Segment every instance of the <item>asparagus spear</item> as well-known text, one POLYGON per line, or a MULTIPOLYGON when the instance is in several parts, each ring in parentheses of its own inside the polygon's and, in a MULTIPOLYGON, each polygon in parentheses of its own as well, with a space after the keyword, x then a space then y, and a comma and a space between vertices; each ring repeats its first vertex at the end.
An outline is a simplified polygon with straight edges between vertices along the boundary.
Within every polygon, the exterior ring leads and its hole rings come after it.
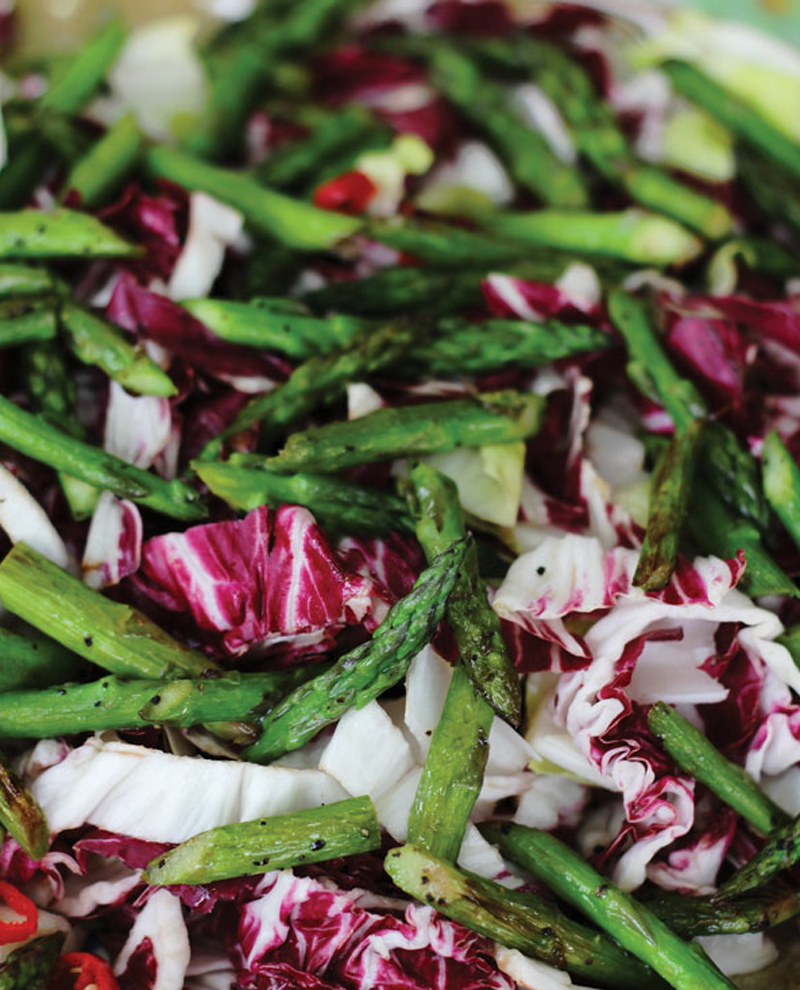
POLYGON ((181 480, 166 481, 148 472, 133 466, 116 457, 56 429, 38 417, 26 412, 0 395, 0 439, 13 448, 58 470, 78 478, 100 489, 108 489, 121 497, 130 499, 171 517, 189 521, 203 518, 206 511, 197 492, 181 480))
POLYGON ((644 164, 637 159, 619 126, 611 108, 598 97, 593 82, 579 62, 557 47, 531 35, 519 33, 508 42, 486 40, 480 44, 480 51, 501 64, 521 70, 533 78, 559 109, 571 131, 578 150, 605 179, 621 187, 636 201, 648 208, 667 215, 710 238, 723 237, 732 227, 732 217, 723 205, 681 183, 662 169, 644 164))
POLYGON ((380 828, 371 799, 365 796, 346 799, 329 805, 243 823, 220 826, 197 835, 149 863, 143 875, 145 882, 157 885, 184 884, 204 884, 226 879, 326 861, 339 857, 361 854, 379 849, 381 844, 380 828))
POLYGON ((0 822, 31 859, 38 861, 47 853, 49 846, 49 831, 44 814, 36 801, 27 789, 10 764, 4 754, 0 753, 0 822))
POLYGON ((704 935, 729 934, 742 934, 750 932, 759 932, 795 917, 800 911, 800 892, 789 889, 767 889, 719 901, 713 896, 690 896, 673 892, 661 892, 657 898, 646 902, 648 907, 677 934, 686 939, 704 935))
POLYGON ((184 678, 168 681, 149 679, 124 680, 111 675, 90 683, 64 683, 41 690, 17 690, 0 694, 0 736, 27 738, 46 738, 75 733, 146 727, 155 723, 187 727, 209 722, 227 721, 246 722, 256 717, 267 704, 283 696, 314 674, 313 668, 304 665, 293 670, 262 673, 230 673, 225 676, 191 680, 184 678))
POLYGON ((350 422, 335 422, 322 427, 292 434, 280 454, 265 461, 267 467, 282 472, 305 470, 332 473, 352 466, 419 454, 526 439, 534 435, 539 427, 544 401, 534 394, 503 391, 456 400, 395 408, 385 408, 350 422))
POLYGON ((144 351, 133 346, 125 338, 119 329, 88 310, 65 299, 60 312, 61 323, 67 334, 72 351, 83 363, 98 366, 109 376, 130 391, 146 395, 171 396, 177 394, 177 388, 168 376, 144 351))
POLYGON ((94 591, 23 543, 17 543, 0 564, 0 596, 6 608, 75 653, 113 673, 127 676, 159 679, 183 671, 196 676, 217 668, 204 656, 176 641, 136 609, 113 601, 94 591))
POLYGON ((13 951, 7 958, 0 971, 0 990, 50 990, 52 975, 66 938, 63 932, 56 932, 48 935, 32 939, 13 951))
MULTIPOLYGON (((501 633, 499 619, 488 603, 486 587, 479 575, 477 550, 473 545, 466 554, 462 571, 449 599, 446 614, 457 644, 462 662, 479 696, 501 717, 513 725, 519 724, 521 713, 521 693, 519 677, 511 662, 501 633)), ((416 535, 429 562, 452 543, 463 538, 466 532, 466 525, 455 484, 429 465, 420 462, 411 468, 407 496, 409 507, 416 521, 416 535)), ((483 724, 486 716, 476 701, 470 705, 464 691, 458 689, 460 703, 466 712, 472 709, 477 729, 486 728, 483 724)), ((478 774, 478 789, 481 778, 478 774)))
POLYGON ((800 148, 797 143, 776 129, 756 110, 707 76, 695 66, 684 62, 671 61, 662 66, 677 91, 705 110, 715 119, 731 130, 740 140, 777 163, 796 179, 800 179, 800 148))
POLYGON ((271 300, 254 300, 250 303, 225 300, 198 299, 183 301, 182 305, 216 335, 224 340, 242 345, 273 350, 295 359, 305 359, 316 354, 349 344, 365 325, 364 319, 343 315, 335 315, 325 318, 312 316, 301 307, 293 312, 271 307, 271 300))
MULTIPOLYGON (((47 422, 79 439, 84 439, 84 430, 76 415, 76 392, 74 379, 70 376, 61 347, 55 342, 26 347, 23 364, 25 380, 34 410, 42 415, 47 422)), ((73 515, 77 519, 84 519, 92 515, 99 496, 98 489, 75 477, 59 471, 59 480, 73 515)))
POLYGON ((366 222, 365 232, 372 238, 401 252, 412 255, 433 267, 461 272, 466 268, 502 266, 523 261, 531 255, 531 245, 515 239, 515 235, 508 236, 499 231, 476 231, 435 222, 394 217, 387 219, 376 219, 366 222))
POLYGON ((677 560, 682 526, 686 515, 692 485, 695 462, 703 424, 702 420, 697 420, 681 433, 677 433, 657 465, 652 482, 652 490, 647 527, 633 583, 647 591, 661 591, 669 582, 677 560))
POLYGON ((132 113, 127 113, 109 127, 105 134, 74 164, 63 185, 63 191, 77 193, 81 207, 85 209, 93 208, 109 199, 136 166, 144 150, 144 138, 132 113))
POLYGON ((762 454, 763 482, 764 493, 789 534, 796 544, 800 545, 800 470, 777 432, 773 430, 765 438, 762 454))
POLYGON ((49 341, 55 337, 57 330, 57 323, 55 313, 52 308, 40 307, 33 307, 17 315, 5 315, 0 309, 0 348, 11 347, 35 341, 49 341))
POLYGON ((681 768, 707 787, 759 831, 767 835, 777 826, 785 823, 788 817, 759 787, 743 769, 725 758, 704 735, 673 708, 659 701, 649 710, 648 721, 651 730, 660 741, 665 749, 681 768))
MULTIPOLYGON (((321 312, 339 311, 376 317, 394 315, 398 312, 424 311, 430 315, 444 314, 482 305, 483 297, 480 288, 480 272, 444 272, 426 267, 401 266, 384 268, 366 278, 333 282, 303 295, 302 300, 313 309, 321 312)), ((561 273, 557 268, 552 277, 561 273)))
POLYGON ((195 461, 191 466, 212 492, 234 508, 247 511, 265 504, 275 509, 283 503, 308 507, 324 528, 330 532, 384 535, 390 531, 413 532, 413 526, 402 499, 396 495, 328 476, 306 474, 284 475, 261 469, 252 470, 236 465, 237 454, 227 463, 195 461))
POLYGON ((509 823, 504 825, 491 824, 480 826, 484 836, 498 844, 502 853, 518 863, 548 885, 557 894, 588 917, 637 957, 648 964, 677 990, 733 990, 733 984, 718 970, 698 944, 685 942, 643 904, 613 885, 570 848, 554 836, 542 831, 509 823))
POLYGON ((86 259, 107 257, 111 258, 135 256, 140 253, 140 249, 126 242, 95 218, 87 214, 61 208, 47 213, 33 208, 0 213, 0 258, 44 258, 77 257, 86 259))
POLYGON ((800 861, 800 815, 772 831, 766 844, 720 888, 714 897, 715 901, 743 894, 762 887, 768 883, 780 872, 790 869, 800 861))
POLYGON ((796 666, 800 667, 800 624, 796 624, 788 628, 781 636, 775 640, 787 648, 796 666))
POLYGON ((28 636, 0 627, 0 655, 3 659, 0 669, 0 693, 28 688, 40 688, 77 677, 85 667, 80 658, 66 650, 59 644, 48 638, 28 636))
POLYGON ((432 80, 469 120, 487 134, 517 183, 535 194, 545 203, 557 207, 573 208, 586 207, 589 197, 579 171, 559 161, 543 136, 528 126, 509 104, 505 89, 482 76, 477 66, 466 54, 439 38, 431 50, 430 72, 432 80))
MULTIPOLYGON (((194 191, 204 191, 239 210, 249 224, 286 245, 302 251, 322 250, 333 247, 341 240, 359 231, 364 224, 360 219, 316 208, 310 204, 264 188, 248 175, 210 165, 176 149, 161 146, 150 150, 146 157, 147 166, 152 174, 194 191)), ((2 226, 0 226, 0 251, 2 248, 2 226)))
POLYGON ((800 590, 765 550, 758 529, 750 522, 729 512, 717 494, 701 479, 696 479, 693 491, 691 510, 687 519, 689 533, 702 551, 726 558, 735 557, 740 550, 744 551, 747 565, 740 587, 753 597, 774 594, 800 597, 800 590))
POLYGON ((781 223, 787 223, 796 231, 800 231, 800 183, 764 155, 750 147, 740 145, 736 150, 737 177, 740 177, 747 191, 761 210, 781 223))
POLYGON ((553 903, 535 895, 512 891, 454 866, 412 845, 406 845, 389 852, 385 860, 385 869, 397 886, 408 894, 435 907, 438 911, 486 937, 557 967, 594 984, 599 983, 620 990, 644 990, 662 985, 650 968, 640 963, 604 935, 566 918, 553 903))
POLYGON ((573 252, 579 254, 607 256, 642 265, 667 266, 685 264, 699 254, 702 248, 701 242, 685 228, 669 218, 636 209, 615 213, 595 213, 549 209, 530 212, 501 213, 490 215, 484 227, 491 234, 527 245, 573 252))
POLYGON ((234 421, 207 445, 201 453, 200 459, 210 459, 216 456, 225 441, 257 423, 261 423, 262 440, 266 443, 273 441, 284 429, 322 405, 327 405, 339 398, 349 383, 395 362, 409 346, 418 334, 418 329, 401 319, 389 323, 374 330, 367 329, 359 333, 348 347, 328 354, 312 357, 294 369, 288 380, 276 388, 253 399, 239 412, 234 421))
POLYGON ((436 334, 411 349, 408 359, 413 368, 431 374, 448 376, 485 373, 505 366, 536 367, 570 356, 608 348, 614 344, 613 338, 603 330, 587 325, 571 325, 552 320, 536 323, 519 320, 491 319, 475 324, 457 317, 438 320, 436 334))
POLYGON ((241 754, 243 758, 254 762, 267 763, 286 752, 300 747, 327 725, 337 720, 354 704, 359 708, 379 696, 403 677, 413 657, 428 642, 444 612, 448 597, 454 585, 468 545, 465 540, 450 546, 421 574, 410 593, 394 605, 371 639, 339 659, 331 669, 296 689, 263 719, 261 737, 241 754))
POLYGON ((54 292, 54 282, 47 270, 20 263, 7 262, 0 264, 0 298, 26 298, 46 296, 54 292))
POLYGON ((445 861, 453 862, 457 859, 472 810, 479 794, 488 757, 488 736, 494 714, 491 706, 476 691, 464 665, 460 663, 455 667, 440 720, 433 734, 430 748, 417 789, 408 822, 408 842, 419 846, 445 861))
POLYGON ((331 158, 341 154, 352 155, 352 149, 359 146, 366 137, 388 145, 391 140, 391 131, 383 125, 363 106, 351 105, 325 117, 321 121, 306 138, 292 142, 276 149, 256 170, 256 176, 261 183, 276 189, 300 186, 317 179, 331 158))
POLYGON ((761 469, 749 450, 743 449, 737 438, 729 428, 720 422, 707 423, 701 441, 699 463, 706 483, 733 513, 743 517, 755 526, 763 536, 769 536, 774 529, 774 519, 761 482, 761 469))

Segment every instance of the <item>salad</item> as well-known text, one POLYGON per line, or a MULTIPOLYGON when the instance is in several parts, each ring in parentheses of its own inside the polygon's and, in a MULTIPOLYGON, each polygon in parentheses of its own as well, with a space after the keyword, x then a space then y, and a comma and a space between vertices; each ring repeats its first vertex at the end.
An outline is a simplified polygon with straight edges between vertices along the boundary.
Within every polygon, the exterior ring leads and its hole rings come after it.
POLYGON ((621 3, 549 4, 490 0, 264 0, 205 37, 184 17, 130 29, 110 19, 72 56, 15 59, 13 12, 0 17, 5 46, 0 153, 0 988, 34 990, 724 990, 761 971, 796 981, 800 884, 800 53, 783 42, 685 10, 621 3))

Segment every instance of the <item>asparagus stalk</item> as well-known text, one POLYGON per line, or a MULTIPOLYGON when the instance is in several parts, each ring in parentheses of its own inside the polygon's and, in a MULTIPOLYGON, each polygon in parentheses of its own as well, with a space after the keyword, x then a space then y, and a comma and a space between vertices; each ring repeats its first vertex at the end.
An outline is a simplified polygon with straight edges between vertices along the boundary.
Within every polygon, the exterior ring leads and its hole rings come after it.
POLYGON ((63 185, 64 193, 73 192, 78 195, 82 209, 91 209, 106 201, 118 188, 138 163, 144 150, 144 138, 132 113, 127 113, 112 125, 100 139, 72 167, 63 185))
POLYGON ((498 41, 484 42, 480 47, 493 59, 521 70, 532 77, 557 106, 571 130, 578 150, 606 180, 619 186, 644 207, 667 215, 697 231, 703 236, 716 239, 728 233, 732 225, 730 213, 722 204, 684 185, 662 169, 644 164, 638 160, 621 130, 610 107, 600 99, 588 74, 577 61, 555 46, 528 34, 518 34, 508 43, 498 41))
POLYGON ((796 231, 800 231, 800 183, 794 180, 793 176, 775 165, 769 158, 750 147, 740 145, 736 150, 737 174, 741 179, 747 191, 760 209, 770 217, 782 223, 787 223, 796 231))
POLYGON ((481 394, 475 397, 395 408, 385 408, 350 422, 335 422, 322 427, 292 434, 280 454, 266 461, 267 468, 282 472, 307 470, 330 473, 361 464, 464 447, 510 442, 533 436, 539 427, 544 401, 534 394, 505 391, 481 394))
POLYGON ((691 509, 687 520, 689 533, 697 544, 704 552, 725 558, 735 557, 740 550, 744 551, 747 565, 740 587, 753 597, 774 594, 800 597, 800 590, 765 550, 758 530, 752 523, 729 512, 719 497, 705 484, 703 479, 695 479, 691 509))
POLYGON ((190 521, 203 518, 206 511, 197 492, 181 480, 166 481, 148 472, 133 466, 116 457, 56 429, 38 417, 26 412, 0 395, 0 440, 22 453, 101 489, 108 489, 121 497, 130 499, 171 517, 190 521))
POLYGON ((519 320, 491 319, 475 324, 457 317, 439 320, 436 334, 411 349, 408 359, 412 366, 429 374, 448 376, 485 373, 509 365, 528 368, 541 366, 563 358, 609 348, 614 344, 613 338, 601 329, 581 324, 571 325, 552 320, 536 323, 519 320))
POLYGON ((36 801, 13 769, 4 754, 0 753, 0 822, 30 858, 37 861, 43 858, 49 847, 49 831, 44 814, 36 801))
POLYGON ((35 307, 16 315, 5 315, 0 310, 0 348, 11 347, 35 341, 49 341, 55 337, 57 330, 57 321, 53 308, 35 307))
POLYGON ((789 652, 796 666, 800 667, 800 624, 795 624, 787 629, 776 641, 785 646, 789 652))
POLYGON ((206 446, 199 459, 213 459, 227 440, 257 423, 261 423, 262 440, 266 443, 273 441, 284 429, 322 405, 327 405, 337 400, 350 382, 369 375, 398 360, 416 337, 419 331, 407 321, 397 320, 373 330, 364 330, 354 339, 349 347, 324 355, 312 357, 294 369, 288 380, 276 388, 253 399, 239 412, 234 421, 206 446))
POLYGON ((488 756, 488 736, 494 714, 491 706, 476 691, 464 665, 460 663, 455 667, 440 720, 434 732, 428 754, 409 817, 407 841, 446 861, 453 862, 457 859, 472 810, 480 792, 488 756))
MULTIPOLYGON (((480 287, 480 274, 476 272, 443 272, 427 267, 400 266, 384 268, 366 278, 334 282, 304 294, 302 298, 312 309, 323 312, 338 311, 377 317, 393 315, 399 312, 423 311, 430 315, 446 314, 482 305, 483 299, 480 287)), ((556 277, 561 273, 559 268, 554 272, 545 273, 556 277)))
MULTIPOLYGON (((488 604, 486 587, 479 574, 477 550, 473 545, 466 554, 462 570, 448 602, 446 616, 455 638, 462 662, 478 695, 501 717, 513 725, 518 725, 521 717, 521 698, 520 679, 510 660, 501 632, 498 616, 488 604)), ((432 560, 450 544, 463 538, 466 533, 466 525, 455 484, 429 465, 420 462, 411 468, 407 496, 410 510, 416 521, 416 534, 428 561, 432 560)), ((475 700, 471 705, 463 690, 459 690, 459 704, 463 704, 465 712, 472 710, 477 729, 488 728, 483 725, 486 715, 475 700)), ((482 778, 478 775, 478 790, 482 778)))
POLYGON ((662 892, 655 900, 647 901, 647 906, 678 935, 687 939, 705 935, 728 934, 744 934, 750 932, 759 932, 795 917, 800 911, 800 892, 789 889, 772 891, 767 889, 719 901, 715 896, 687 896, 683 894, 662 892))
POLYGON ((636 209, 615 213, 595 213, 549 209, 530 212, 498 213, 487 218, 485 229, 491 234, 530 246, 567 251, 592 256, 597 255, 619 259, 639 265, 680 266, 694 259, 702 249, 702 243, 685 228, 669 218, 636 209))
POLYGON ((686 943, 652 912, 631 895, 617 888, 554 835, 511 823, 504 825, 491 824, 480 827, 485 837, 499 845, 501 852, 527 869, 567 902, 583 913, 633 954, 648 964, 677 990, 733 990, 733 985, 717 968, 697 943, 686 943))
POLYGON ((766 497, 794 542, 800 546, 800 470, 776 431, 772 430, 765 439, 762 452, 763 488, 766 497))
MULTIPOLYGON (((250 225, 290 247, 304 251, 322 250, 333 247, 340 241, 360 231, 363 225, 360 219, 316 208, 310 204, 264 188, 248 175, 210 165, 176 149, 161 146, 150 150, 146 157, 147 166, 153 175, 166 179, 192 191, 204 191, 240 211, 250 225)), ((0 252, 2 248, 2 226, 0 226, 0 252)))
POLYGON ((177 388, 165 372, 142 350, 131 345, 117 328, 88 310, 70 301, 64 301, 60 315, 62 325, 67 333, 72 351, 83 363, 97 366, 109 376, 130 391, 146 395, 171 396, 177 394, 177 388))
POLYGON ((659 591, 666 587, 673 573, 678 556, 681 532, 688 506, 703 421, 698 419, 683 432, 677 434, 660 460, 654 473, 647 527, 633 583, 647 591, 659 591))
POLYGON ((386 219, 375 219, 366 223, 365 231, 369 237, 405 254, 409 254, 433 267, 461 272, 465 269, 500 267, 523 261, 531 256, 531 245, 499 231, 475 231, 436 222, 414 220, 398 217, 386 219))
POLYGON ((364 319, 343 315, 334 315, 324 318, 312 316, 300 306, 293 311, 272 307, 271 300, 254 300, 250 303, 225 300, 198 299, 181 302, 183 306, 217 336, 232 343, 277 351, 291 358, 303 360, 319 353, 350 344, 365 324, 364 319))
POLYGON ((431 76, 434 83, 472 123, 486 133, 518 184, 536 195, 545 203, 555 207, 578 208, 587 206, 589 197, 580 173, 577 169, 558 160, 545 138, 526 124, 509 103, 504 89, 481 75, 477 66, 467 55, 438 38, 431 50, 431 76))
POLYGON ((199 834, 149 863, 143 875, 145 882, 157 885, 182 884, 200 884, 298 866, 374 851, 381 846, 380 828, 371 799, 365 796, 346 799, 329 805, 243 823, 220 826, 199 834))
POLYGON ((706 737, 673 708, 659 701, 649 710, 648 721, 651 730, 679 767, 703 784, 750 823, 756 829, 766 835, 788 820, 788 816, 766 795, 743 769, 725 758, 706 737))
POLYGON ((217 668, 202 655, 176 641, 135 608, 113 601, 94 591, 23 543, 17 543, 0 564, 0 596, 6 608, 75 653, 113 673, 127 676, 160 679, 182 671, 197 677, 217 668))
POLYGON ((313 669, 305 665, 289 671, 258 673, 230 673, 225 676, 191 680, 184 678, 168 681, 149 679, 124 680, 111 675, 90 683, 64 683, 41 690, 17 690, 0 694, 0 736, 27 738, 46 738, 75 733, 140 728, 155 724, 189 727, 203 723, 223 721, 247 722, 257 717, 268 704, 276 700, 313 675, 313 669))
POLYGON ((49 990, 52 985, 51 979, 65 940, 64 932, 56 932, 52 934, 32 939, 13 951, 6 959, 0 972, 0 990, 49 990))
POLYGON ((76 57, 62 64, 62 68, 50 80, 47 89, 38 102, 38 108, 58 114, 73 115, 80 111, 89 100, 105 77, 107 72, 119 53, 125 40, 126 31, 122 20, 115 19, 109 22, 82 46, 76 57))
POLYGON ((75 257, 87 259, 100 258, 131 257, 140 253, 139 248, 126 242, 110 229, 88 214, 60 208, 47 213, 34 209, 0 213, 0 258, 48 258, 75 257))
POLYGON ((387 853, 385 869, 397 886, 408 894, 435 907, 437 911, 488 938, 567 971, 575 977, 621 990, 644 990, 662 985, 650 968, 640 963, 604 935, 566 918, 553 903, 535 895, 512 891, 454 866, 412 845, 406 845, 387 853))
POLYGON ((720 422, 707 423, 701 442, 699 463, 705 482, 719 499, 735 514, 743 517, 755 526, 762 535, 767 536, 773 531, 774 521, 769 502, 762 485, 760 468, 752 454, 743 448, 732 431, 720 422))
POLYGON ((800 179, 800 148, 797 143, 776 129, 755 109, 708 77, 695 66, 684 62, 670 61, 662 67, 678 92, 705 110, 715 119, 728 128, 742 141, 771 160, 775 161, 795 179, 800 179))
POLYGON ((0 669, 0 698, 4 692, 28 688, 37 689, 77 677, 86 666, 79 658, 51 639, 28 636, 0 627, 0 655, 4 659, 0 669))
POLYGON ((20 263, 7 262, 0 264, 0 298, 34 298, 49 295, 54 291, 54 281, 47 270, 20 263))
POLYGON ((413 657, 430 639, 445 610, 447 599, 454 585, 468 545, 465 540, 450 546, 420 576, 409 594, 394 605, 371 639, 343 656, 329 670, 296 689, 282 701, 263 719, 261 737, 241 754, 243 758, 254 762, 267 763, 288 751, 299 748, 327 725, 337 720, 354 704, 359 708, 379 696, 403 677, 413 657))
POLYGON ((256 176, 260 182, 274 189, 302 186, 318 178, 331 159, 341 154, 352 155, 352 149, 361 145, 364 139, 373 139, 388 145, 391 139, 391 131, 377 121, 367 109, 358 105, 352 105, 324 118, 306 138, 285 145, 277 149, 256 169, 256 176))
POLYGON ((766 844, 720 888, 714 898, 715 901, 743 894, 761 888, 768 883, 780 872, 790 869, 800 861, 800 815, 772 831, 766 844))
POLYGON ((413 532, 413 526, 402 499, 396 495, 328 476, 306 474, 284 475, 261 469, 250 469, 238 466, 235 454, 228 463, 194 461, 191 467, 215 495, 236 509, 247 511, 265 504, 275 509, 284 503, 306 506, 326 530, 331 532, 382 535, 392 531, 413 532))

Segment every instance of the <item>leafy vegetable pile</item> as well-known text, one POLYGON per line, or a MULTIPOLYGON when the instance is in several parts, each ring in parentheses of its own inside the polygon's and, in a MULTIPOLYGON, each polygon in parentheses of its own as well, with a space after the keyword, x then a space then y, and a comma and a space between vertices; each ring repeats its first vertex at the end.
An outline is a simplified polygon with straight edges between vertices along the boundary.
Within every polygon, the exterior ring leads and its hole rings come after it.
POLYGON ((0 988, 35 990, 563 990, 568 987, 721 989, 779 956, 770 929, 800 914, 800 280, 800 55, 782 44, 685 12, 611 15, 600 8, 521 3, 267 0, 196 48, 188 21, 161 21, 129 34, 114 20, 72 57, 14 64, 3 78, 5 143, 0 181, 0 596, 4 612, 0 636, 0 988))

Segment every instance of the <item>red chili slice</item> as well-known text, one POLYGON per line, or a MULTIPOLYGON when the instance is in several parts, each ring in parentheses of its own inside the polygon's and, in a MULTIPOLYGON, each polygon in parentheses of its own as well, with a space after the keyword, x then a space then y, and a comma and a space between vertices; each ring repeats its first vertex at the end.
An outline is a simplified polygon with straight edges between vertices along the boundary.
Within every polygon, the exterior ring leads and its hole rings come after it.
POLYGON ((364 173, 357 170, 351 170, 340 175, 319 186, 314 192, 314 204, 321 208, 356 215, 362 213, 377 190, 375 183, 364 173))
POLYGON ((93 954, 81 952, 73 952, 59 957, 53 976, 52 990, 101 990, 119 990, 119 985, 109 964, 93 954))
POLYGON ((4 920, 0 921, 0 945, 26 941, 36 934, 38 922, 38 910, 33 901, 11 884, 5 881, 0 881, 0 899, 19 916, 21 920, 9 921, 4 920))

